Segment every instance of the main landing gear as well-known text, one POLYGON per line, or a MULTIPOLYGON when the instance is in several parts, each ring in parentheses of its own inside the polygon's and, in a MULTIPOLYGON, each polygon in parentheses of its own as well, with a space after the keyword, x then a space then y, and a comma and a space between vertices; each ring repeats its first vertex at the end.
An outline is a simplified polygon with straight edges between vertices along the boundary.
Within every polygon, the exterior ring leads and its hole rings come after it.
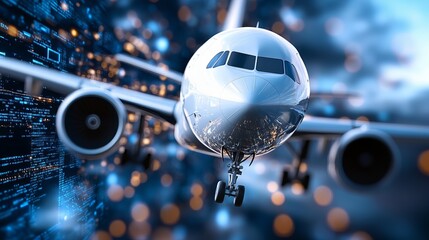
POLYGON ((309 150, 310 142, 310 140, 305 140, 303 143, 299 156, 292 150, 294 149, 290 149, 294 155, 298 158, 298 162, 294 161, 293 167, 292 171, 291 169, 284 169, 281 181, 281 186, 283 187, 287 185, 292 183, 297 182, 301 184, 304 190, 307 190, 309 186, 310 179, 310 175, 307 173, 301 173, 300 170, 301 166, 305 161, 307 159, 307 155, 309 150))
POLYGON ((245 186, 241 185, 236 186, 238 176, 242 174, 243 165, 241 166, 242 163, 252 156, 252 160, 250 166, 254 160, 255 154, 250 155, 246 157, 243 153, 239 152, 235 152, 231 153, 224 149, 222 149, 222 159, 224 159, 223 153, 226 152, 231 159, 231 163, 227 165, 228 167, 228 184, 223 181, 219 181, 216 188, 214 200, 218 203, 222 203, 224 201, 225 195, 229 196, 233 196, 234 198, 233 202, 235 206, 240 207, 243 203, 245 191, 245 186))
POLYGON ((144 170, 149 170, 151 167, 153 162, 152 157, 152 152, 146 151, 142 148, 141 143, 144 137, 144 116, 136 113, 136 119, 137 128, 135 132, 128 136, 128 140, 125 146, 125 150, 122 155, 121 164, 124 165, 128 163, 140 164, 144 170))

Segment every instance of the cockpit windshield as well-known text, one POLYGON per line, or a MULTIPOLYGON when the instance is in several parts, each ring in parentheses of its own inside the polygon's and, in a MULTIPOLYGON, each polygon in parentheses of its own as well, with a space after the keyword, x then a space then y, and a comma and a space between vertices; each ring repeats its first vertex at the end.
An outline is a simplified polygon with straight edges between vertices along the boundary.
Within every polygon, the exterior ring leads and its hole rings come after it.
POLYGON ((279 74, 284 74, 284 71, 283 62, 281 59, 277 59, 265 57, 262 57, 258 56, 257 64, 256 66, 256 70, 264 72, 279 74))
POLYGON ((218 53, 211 59, 206 68, 210 68, 213 67, 213 66, 220 57, 224 52, 225 51, 222 51, 218 53))
POLYGON ((215 68, 226 64, 226 61, 228 57, 229 53, 229 51, 222 51, 218 53, 208 62, 206 69, 207 68, 215 68))
POLYGON ((230 66, 247 69, 249 70, 253 70, 255 66, 255 61, 256 57, 255 56, 237 52, 231 52, 231 55, 229 59, 228 64, 230 66))
POLYGON ((206 68, 215 68, 226 64, 229 66, 250 70, 255 70, 255 62, 256 64, 256 71, 277 74, 285 74, 291 78, 295 82, 301 84, 298 73, 294 65, 288 61, 280 59, 258 56, 258 57, 251 55, 243 53, 232 51, 230 55, 230 51, 221 51, 214 56, 208 63, 206 68))
POLYGON ((224 65, 225 65, 229 54, 229 51, 227 51, 223 52, 223 53, 216 62, 213 67, 214 68, 224 65))
POLYGON ((291 79, 299 84, 300 84, 300 81, 299 76, 295 67, 295 66, 288 61, 285 60, 284 62, 285 64, 285 71, 286 75, 288 75, 291 79))

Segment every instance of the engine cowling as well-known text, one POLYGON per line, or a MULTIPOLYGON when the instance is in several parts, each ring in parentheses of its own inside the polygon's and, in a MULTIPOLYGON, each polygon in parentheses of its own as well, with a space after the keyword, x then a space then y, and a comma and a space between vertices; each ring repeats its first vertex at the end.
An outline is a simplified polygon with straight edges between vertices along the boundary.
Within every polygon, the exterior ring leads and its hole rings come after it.
POLYGON ((365 127, 355 129, 351 130, 344 134, 339 140, 335 142, 330 151, 328 169, 331 176, 343 185, 350 188, 359 190, 371 188, 378 185, 391 175, 398 162, 399 156, 396 145, 390 136, 383 132, 365 127))
POLYGON ((102 89, 81 89, 69 95, 61 104, 57 112, 56 125, 58 136, 67 149, 84 159, 98 159, 106 156, 116 150, 119 144, 119 141, 124 131, 126 120, 126 111, 122 102, 107 91, 102 89))

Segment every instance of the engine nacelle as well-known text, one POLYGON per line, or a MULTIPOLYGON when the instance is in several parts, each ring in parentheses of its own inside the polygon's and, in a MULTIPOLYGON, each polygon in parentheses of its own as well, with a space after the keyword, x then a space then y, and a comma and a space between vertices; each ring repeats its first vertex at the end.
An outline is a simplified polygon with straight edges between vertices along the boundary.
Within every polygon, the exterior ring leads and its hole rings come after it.
POLYGON ((122 102, 107 91, 102 89, 81 89, 71 94, 64 99, 57 112, 56 125, 58 136, 67 149, 84 159, 98 159, 106 156, 116 150, 119 144, 119 141, 123 133, 126 121, 126 111, 122 102))
POLYGON ((380 131, 367 128, 364 126, 349 131, 342 136, 339 140, 335 142, 330 151, 328 169, 331 176, 342 184, 353 189, 361 190, 362 189, 368 189, 377 185, 391 175, 393 170, 399 161, 399 156, 396 145, 390 136, 380 131))

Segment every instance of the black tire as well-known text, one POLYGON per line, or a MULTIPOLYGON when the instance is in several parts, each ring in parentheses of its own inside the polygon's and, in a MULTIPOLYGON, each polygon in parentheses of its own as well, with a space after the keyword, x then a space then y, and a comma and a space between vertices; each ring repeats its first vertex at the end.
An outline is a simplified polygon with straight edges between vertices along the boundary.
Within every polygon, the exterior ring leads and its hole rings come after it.
POLYGON ((289 173, 288 169, 284 169, 283 172, 281 182, 281 187, 283 187, 289 184, 291 181, 289 177, 289 173))
POLYGON ((214 198, 215 202, 220 203, 222 203, 224 200, 226 187, 226 183, 222 181, 218 181, 215 193, 215 197, 214 198))
POLYGON ((301 181, 302 185, 305 191, 306 190, 307 190, 309 186, 310 180, 310 176, 307 172, 307 174, 305 174, 301 181))
POLYGON ((245 187, 242 185, 238 185, 237 194, 234 199, 234 204, 236 207, 240 207, 242 205, 244 198, 245 191, 245 187))

